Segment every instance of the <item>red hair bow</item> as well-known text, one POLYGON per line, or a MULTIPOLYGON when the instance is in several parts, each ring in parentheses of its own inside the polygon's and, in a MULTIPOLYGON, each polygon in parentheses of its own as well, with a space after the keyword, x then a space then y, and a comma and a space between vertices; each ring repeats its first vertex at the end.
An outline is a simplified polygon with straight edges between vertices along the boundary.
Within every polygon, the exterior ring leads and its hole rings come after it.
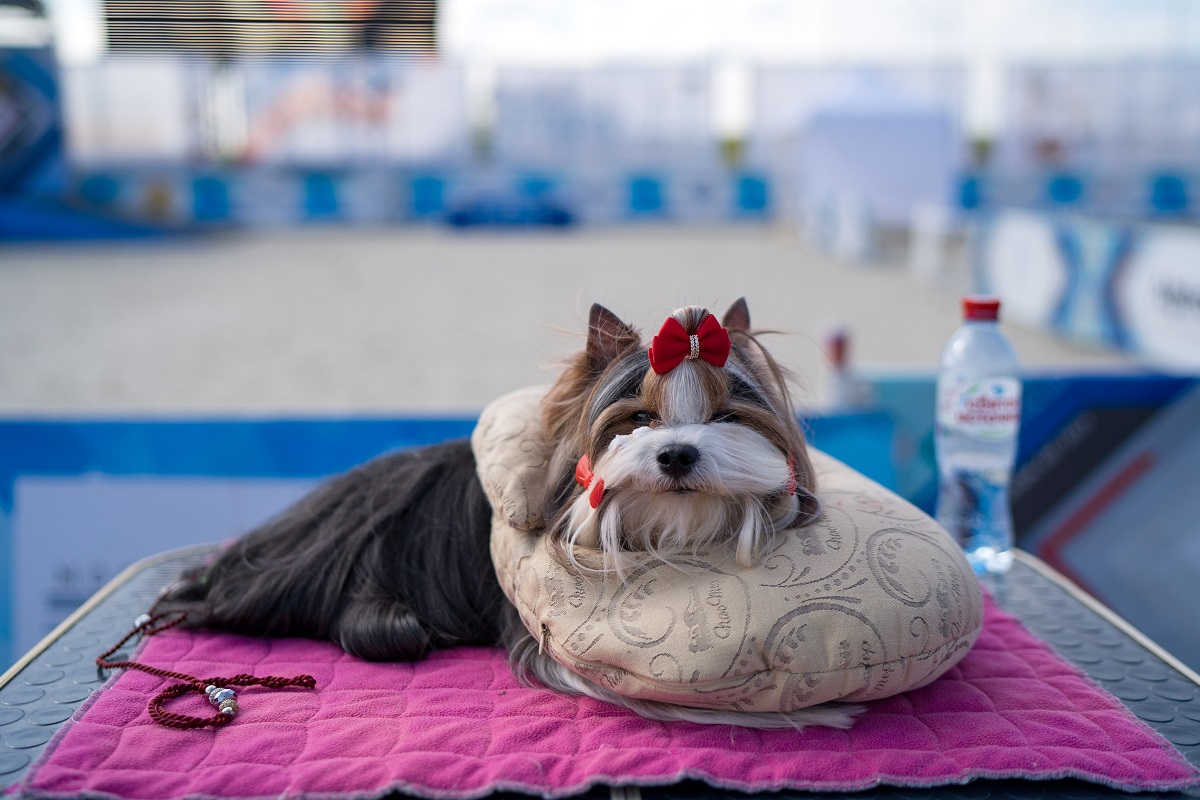
POLYGON ((604 482, 602 478, 596 479, 591 469, 589 457, 585 453, 577 463, 575 474, 576 482, 584 488, 592 487, 589 496, 589 504, 594 509, 598 507, 602 499, 604 491, 604 482))
POLYGON ((731 350, 730 336, 713 315, 709 313, 699 325, 695 334, 689 336, 682 324, 673 317, 668 317, 659 332, 653 339, 648 352, 652 368, 656 374, 666 374, 685 360, 701 359, 717 367, 723 367, 731 350))

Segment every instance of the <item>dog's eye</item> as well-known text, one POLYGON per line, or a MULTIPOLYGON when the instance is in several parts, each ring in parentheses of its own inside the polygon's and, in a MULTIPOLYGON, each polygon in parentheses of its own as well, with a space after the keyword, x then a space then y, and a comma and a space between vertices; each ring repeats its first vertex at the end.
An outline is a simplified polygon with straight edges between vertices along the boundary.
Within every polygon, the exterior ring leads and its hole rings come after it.
POLYGON ((657 415, 649 411, 642 410, 632 414, 630 419, 635 424, 641 426, 649 425, 658 419, 657 415))
POLYGON ((734 411, 722 410, 724 411, 719 411, 710 418, 709 422, 722 423, 735 423, 739 421, 738 415, 734 411))

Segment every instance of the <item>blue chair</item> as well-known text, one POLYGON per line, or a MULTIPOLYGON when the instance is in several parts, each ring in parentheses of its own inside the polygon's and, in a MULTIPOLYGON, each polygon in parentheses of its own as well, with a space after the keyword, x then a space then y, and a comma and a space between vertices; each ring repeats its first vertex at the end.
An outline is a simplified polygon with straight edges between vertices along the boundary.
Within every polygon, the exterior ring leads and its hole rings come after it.
POLYGON ((1163 173, 1153 177, 1151 183, 1150 200, 1152 211, 1155 215, 1177 215, 1186 213, 1190 205, 1190 198, 1187 184, 1183 177, 1175 174, 1163 173))
POLYGON ((1046 187, 1047 197, 1051 204, 1057 206, 1074 206, 1081 202, 1085 193, 1085 187, 1083 181, 1076 176, 1068 174, 1058 174, 1051 176, 1046 187))

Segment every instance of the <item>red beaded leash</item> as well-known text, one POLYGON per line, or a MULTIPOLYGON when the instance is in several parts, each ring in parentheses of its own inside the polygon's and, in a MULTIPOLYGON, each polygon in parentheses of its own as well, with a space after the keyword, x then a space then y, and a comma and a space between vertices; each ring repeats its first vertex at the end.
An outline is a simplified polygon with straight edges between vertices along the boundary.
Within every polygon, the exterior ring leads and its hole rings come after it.
POLYGON ((186 613, 179 612, 175 618, 160 625, 155 624, 172 615, 168 613, 141 616, 135 622, 135 627, 116 644, 96 659, 97 666, 104 669, 135 669, 155 676, 181 681, 164 689, 149 702, 148 709, 151 718, 158 724, 179 729, 218 728, 232 721, 238 711, 238 700, 232 686, 241 687, 259 685, 269 689, 280 689, 294 686, 307 689, 315 689, 316 679, 308 674, 289 678, 271 676, 259 677, 248 674, 240 674, 229 677, 216 677, 205 680, 187 674, 150 666, 133 660, 111 661, 106 660, 136 635, 155 635, 178 625, 186 619, 186 613), (193 691, 204 694, 217 709, 213 717, 206 718, 169 711, 165 708, 166 701, 193 691))

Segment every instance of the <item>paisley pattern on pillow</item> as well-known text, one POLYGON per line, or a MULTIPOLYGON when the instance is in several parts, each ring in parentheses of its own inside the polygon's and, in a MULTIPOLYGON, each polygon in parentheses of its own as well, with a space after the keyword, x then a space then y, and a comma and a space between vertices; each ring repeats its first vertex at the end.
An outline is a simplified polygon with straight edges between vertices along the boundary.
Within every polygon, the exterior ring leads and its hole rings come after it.
POLYGON ((893 493, 823 453, 812 450, 823 514, 811 526, 785 531, 761 566, 739 567, 730 552, 701 553, 695 563, 669 565, 647 557, 623 580, 601 569, 602 553, 576 548, 575 557, 584 569, 560 563, 538 525, 549 448, 540 435, 538 404, 541 388, 511 393, 485 409, 472 440, 480 477, 493 505, 492 557, 503 589, 529 630, 562 665, 624 696, 697 707, 749 711, 790 711, 833 700, 860 701, 886 697, 930 683, 965 656, 977 637, 984 617, 979 585, 959 548, 931 518, 893 493))

